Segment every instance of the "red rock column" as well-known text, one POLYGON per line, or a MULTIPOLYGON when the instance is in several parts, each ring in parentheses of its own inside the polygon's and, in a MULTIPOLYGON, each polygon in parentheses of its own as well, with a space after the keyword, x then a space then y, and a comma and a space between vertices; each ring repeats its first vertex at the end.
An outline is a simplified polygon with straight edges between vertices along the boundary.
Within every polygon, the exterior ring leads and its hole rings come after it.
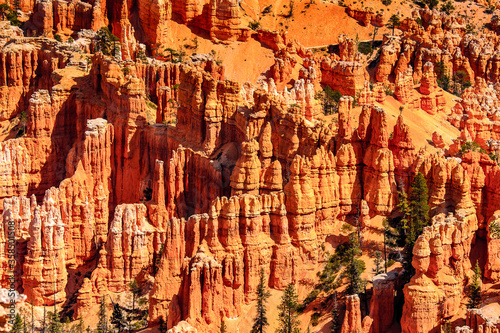
POLYGON ((350 333, 354 332, 357 333, 361 333, 362 331, 361 313, 360 306, 360 300, 358 295, 351 295, 346 297, 346 310, 344 320, 342 326, 341 333, 350 333))

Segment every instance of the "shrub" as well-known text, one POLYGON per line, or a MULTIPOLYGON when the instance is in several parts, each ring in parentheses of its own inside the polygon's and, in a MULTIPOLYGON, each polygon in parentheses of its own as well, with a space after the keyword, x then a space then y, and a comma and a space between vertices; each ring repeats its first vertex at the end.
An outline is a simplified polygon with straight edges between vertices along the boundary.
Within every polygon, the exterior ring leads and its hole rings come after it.
POLYGON ((292 1, 290 1, 289 6, 289 12, 287 14, 283 14, 282 17, 287 18, 291 18, 293 16, 294 6, 294 2, 292 1))
POLYGON ((441 5, 440 11, 444 12, 449 15, 455 10, 455 8, 452 2, 450 0, 445 3, 441 5))
POLYGON ((320 313, 316 312, 312 314, 311 319, 311 325, 313 326, 317 326, 319 323, 320 313))
POLYGON ((423 3, 429 6, 430 9, 434 9, 439 4, 439 0, 424 0, 423 3))
POLYGON ((438 86, 442 88, 443 90, 448 91, 449 91, 450 79, 448 75, 446 75, 446 71, 447 71, 446 67, 443 62, 444 61, 439 61, 441 62, 436 63, 435 71, 436 73, 438 86))
POLYGON ((263 11, 262 12, 263 15, 265 15, 271 12, 272 5, 268 5, 270 6, 265 7, 263 11))
POLYGON ((392 266, 396 261, 393 259, 389 259, 386 264, 387 269, 388 268, 392 266))
POLYGON ((22 21, 21 23, 18 18, 17 11, 13 9, 7 4, 0 4, 0 17, 5 18, 9 21, 11 25, 20 27, 22 25, 22 21))
POLYGON ((392 0, 382 0, 382 4, 386 6, 389 6, 392 2, 392 0))
POLYGON ((500 222, 497 220, 495 220, 491 222, 489 226, 489 230, 490 234, 493 239, 500 239, 500 222))
POLYGON ((148 61, 147 60, 147 58, 144 49, 143 51, 142 49, 137 52, 136 58, 144 62, 148 61))
POLYGON ((468 23, 466 26, 466 33, 469 34, 474 34, 475 32, 475 26, 472 24, 468 23))
POLYGON ((351 224, 347 223, 343 223, 341 229, 341 231, 346 232, 352 232, 354 228, 351 224))
POLYGON ((388 86, 386 86, 384 87, 386 95, 390 96, 394 96, 394 91, 388 86))
POLYGON ((320 91, 315 94, 315 98, 320 100, 322 102, 324 114, 326 115, 336 113, 338 112, 338 107, 340 99, 342 95, 338 90, 334 90, 327 85, 323 89, 323 91, 320 91))
POLYGON ((120 70, 123 72, 124 76, 127 76, 129 73, 130 75, 131 69, 128 67, 124 67, 120 70))
POLYGON ((372 47, 370 43, 368 42, 360 42, 358 45, 358 51, 363 54, 366 55, 367 55, 372 53, 372 47))
POLYGON ((253 30, 256 31, 260 28, 260 22, 256 21, 251 21, 253 22, 249 22, 248 27, 253 30))
POLYGON ((471 151, 483 153, 487 153, 477 142, 473 141, 469 141, 461 145, 461 147, 459 153, 462 154, 467 153, 465 152, 471 151))
POLYGON ((488 14, 493 14, 493 13, 496 8, 494 5, 490 5, 484 12, 488 14))

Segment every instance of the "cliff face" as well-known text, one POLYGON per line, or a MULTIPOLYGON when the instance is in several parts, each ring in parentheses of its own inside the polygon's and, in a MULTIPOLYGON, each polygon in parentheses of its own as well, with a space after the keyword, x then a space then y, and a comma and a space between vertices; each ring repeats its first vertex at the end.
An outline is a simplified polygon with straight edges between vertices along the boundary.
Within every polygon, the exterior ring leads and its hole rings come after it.
MULTIPOLYGON (((368 84, 367 58, 358 52, 356 40, 340 35, 338 54, 316 55, 281 33, 259 30, 254 37, 274 50, 275 63, 257 84, 225 80, 225 69, 208 55, 199 55, 182 64, 157 60, 133 61, 142 41, 150 47, 167 39, 169 20, 179 20, 208 34, 212 41, 247 41, 251 35, 242 25, 242 12, 237 1, 182 1, 122 2, 97 0, 91 3, 55 1, 22 2, 20 6, 34 9, 27 30, 49 36, 54 32, 66 35, 88 28, 95 30, 109 24, 120 39, 122 60, 96 54, 88 60, 69 46, 44 38, 16 37, 0 46, 0 122, 9 124, 10 133, 0 144, 0 199, 3 207, 0 228, 0 284, 8 284, 8 226, 13 222, 16 227, 18 289, 36 306, 62 304, 75 295, 74 320, 90 312, 103 294, 124 292, 131 280, 154 281, 149 297, 149 323, 152 327, 167 317, 169 329, 181 321, 185 330, 215 331, 223 319, 244 316, 244 306, 254 300, 261 270, 270 288, 279 289, 311 279, 324 261, 323 243, 337 244, 341 226, 358 217, 363 228, 376 228, 377 218, 390 216, 396 209, 398 188, 407 190, 418 171, 427 179, 432 221, 415 243, 413 265, 418 272, 404 288, 403 332, 434 332, 441 322, 457 314, 472 273, 470 256, 475 238, 486 234, 488 254, 484 277, 499 282, 498 241, 488 228, 498 220, 500 168, 487 154, 472 151, 455 156, 461 143, 475 141, 489 152, 498 154, 498 85, 485 82, 496 82, 494 57, 485 67, 484 58, 497 39, 465 35, 462 21, 425 10, 419 12, 424 28, 410 18, 401 23, 402 37, 385 35, 374 85, 368 84), (419 108, 432 115, 444 111, 445 101, 437 82, 436 65, 440 62, 465 72, 474 85, 464 91, 447 120, 463 132, 446 153, 439 149, 417 151, 401 113, 393 129, 389 126, 391 114, 382 107, 394 76, 395 99, 388 102, 406 104, 411 112, 419 108), (324 115, 316 93, 322 83, 349 96, 340 97, 337 115, 324 115)), ((384 332, 392 324, 398 276, 394 271, 374 278, 371 314, 362 320, 359 297, 349 296, 342 331, 384 332)), ((349 9, 350 15, 368 24, 382 25, 382 19, 370 12, 349 9)), ((470 328, 490 327, 469 313, 470 328)), ((447 148, 437 131, 431 140, 437 148, 447 148)))
POLYGON ((229 0, 222 1, 210 0, 200 2, 185 0, 176 0, 172 1, 158 0, 150 2, 135 2, 115 0, 98 0, 90 2, 78 1, 68 2, 57 0, 45 0, 36 2, 25 2, 20 5, 22 11, 32 14, 27 28, 30 34, 38 36, 53 37, 57 34, 69 36, 83 29, 89 29, 96 31, 105 26, 110 25, 112 31, 120 40, 123 59, 135 59, 135 55, 138 50, 137 39, 150 48, 154 48, 156 44, 163 44, 172 34, 169 30, 169 21, 180 19, 185 25, 205 31, 213 42, 225 41, 245 41, 249 39, 251 30, 243 26, 241 20, 242 13, 237 1, 229 0))
POLYGON ((181 318, 202 324, 219 323, 221 315, 232 317, 241 315, 241 308, 244 303, 253 298, 259 279, 260 269, 264 269, 272 287, 281 288, 296 280, 306 267, 299 267, 302 261, 297 248, 292 245, 291 230, 284 205, 284 196, 275 194, 258 196, 245 194, 228 198, 223 197, 214 201, 210 207, 208 214, 193 215, 187 221, 174 219, 169 222, 167 234, 167 243, 170 247, 165 247, 151 296, 150 314, 153 323, 166 315, 172 324, 181 318), (188 233, 194 237, 184 237, 188 233), (184 257, 192 258, 186 261, 184 257))
POLYGON ((108 234, 108 215, 109 185, 108 180, 111 173, 110 159, 113 136, 113 127, 104 120, 89 121, 84 142, 71 150, 68 159, 68 169, 72 168, 72 176, 62 181, 58 188, 53 187, 46 191, 42 203, 38 205, 34 195, 31 199, 24 197, 15 197, 4 199, 3 223, 6 227, 9 221, 14 221, 19 231, 17 236, 20 242, 28 240, 26 252, 18 254, 20 258, 18 270, 22 272, 24 293, 38 305, 64 302, 66 298, 65 290, 68 276, 67 266, 80 266, 96 255, 96 245, 105 242, 108 234))
POLYGON ((450 215, 445 218, 444 214, 434 216, 431 226, 424 228, 423 234, 418 238, 413 250, 413 260, 412 264, 416 272, 409 283, 404 287, 405 301, 401 325, 403 332, 433 332, 438 330, 442 318, 449 318, 456 314, 459 310, 464 287, 472 275, 470 259, 471 244, 474 238, 474 233, 477 228, 477 218, 472 210, 459 210, 455 216, 450 215))
POLYGON ((376 80, 382 82, 388 82, 388 76, 393 72, 396 76, 404 71, 411 65, 414 70, 413 78, 415 82, 425 83, 429 79, 425 67, 429 61, 436 66, 440 62, 444 69, 444 74, 450 78, 459 71, 463 72, 467 80, 473 85, 476 79, 480 78, 493 82, 498 82, 498 58, 493 51, 498 43, 498 35, 490 31, 475 34, 467 33, 467 23, 464 18, 454 14, 450 15, 435 10, 425 9, 418 9, 413 12, 411 17, 405 18, 401 23, 402 36, 385 36, 380 59, 376 72, 376 80))

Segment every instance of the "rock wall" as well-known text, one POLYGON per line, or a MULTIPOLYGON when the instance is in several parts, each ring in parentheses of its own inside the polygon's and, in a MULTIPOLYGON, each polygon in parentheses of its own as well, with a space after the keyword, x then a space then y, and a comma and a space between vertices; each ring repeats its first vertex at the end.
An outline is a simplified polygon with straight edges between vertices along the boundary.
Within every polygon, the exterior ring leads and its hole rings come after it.
POLYGON ((476 79, 481 78, 493 82, 498 82, 498 61, 494 51, 499 41, 498 36, 491 31, 466 34, 466 23, 464 18, 457 15, 448 15, 443 12, 427 9, 415 9, 411 16, 403 20, 399 28, 402 32, 402 36, 385 36, 380 59, 376 72, 376 79, 380 82, 387 82, 391 73, 396 77, 411 65, 414 70, 413 78, 415 82, 421 82, 426 65, 429 61, 435 65, 442 61, 446 75, 450 78, 459 71, 463 71, 467 80, 474 84, 476 79), (417 23, 418 18, 422 24, 417 23))
MULTIPOLYGON (((416 173, 421 172, 427 179, 433 222, 415 244, 414 265, 418 273, 405 288, 406 299, 402 324, 404 332, 435 331, 440 321, 456 314, 471 273, 469 255, 477 228, 483 231, 497 217, 499 168, 487 155, 470 151, 459 158, 440 152, 416 151, 401 114, 389 139, 388 114, 374 103, 384 101, 384 85, 396 67, 396 98, 413 103, 413 79, 419 77, 421 100, 431 99, 430 113, 439 110, 440 102, 432 61, 410 68, 387 60, 398 56, 392 44, 384 46, 379 67, 380 82, 372 88, 366 84, 366 59, 357 52, 353 39, 342 37, 338 54, 320 60, 279 35, 261 34, 260 38, 277 47, 276 59, 301 58, 304 64, 293 87, 280 90, 278 86, 286 81, 287 67, 276 66, 276 76, 251 85, 225 80, 223 68, 207 57, 194 58, 190 63, 169 64, 158 61, 135 65, 99 54, 93 55, 91 70, 83 71, 75 58, 68 59, 65 50, 41 39, 21 52, 15 51, 24 38, 3 47, 1 59, 14 70, 3 70, 4 90, 25 106, 6 111, 6 119, 14 119, 20 110, 28 109, 26 136, 0 143, 0 178, 3 207, 0 237, 0 267, 5 271, 7 242, 5 232, 8 222, 14 220, 17 227, 19 289, 38 305, 60 304, 76 293, 75 319, 90 311, 103 293, 123 291, 130 280, 155 275, 149 310, 151 326, 167 316, 169 328, 184 320, 201 330, 214 330, 223 318, 243 315, 243 306, 254 300, 261 268, 271 288, 280 289, 314 275, 323 259, 320 246, 359 210, 363 226, 369 226, 374 215, 388 216, 395 210, 397 187, 407 189, 416 173), (355 128, 353 97, 340 98, 338 123, 322 115, 321 105, 314 97, 317 83, 322 82, 349 93, 362 92, 362 108, 355 128), (73 279, 79 269, 91 274, 75 283, 73 279), (36 64, 40 78, 34 84, 30 64, 36 64), (160 107, 153 111, 146 98, 160 107), (156 259, 163 244, 159 267, 156 259), (455 217, 443 215, 455 210, 455 217), (16 88, 27 93, 17 96, 16 88)), ((449 118, 464 128, 464 138, 494 137, 496 117, 484 110, 495 110, 494 86, 486 87, 478 78, 474 88, 467 90, 449 118)), ((349 297, 345 329, 381 331, 391 325, 394 283, 389 277, 375 283, 373 303, 387 314, 374 311, 362 322, 358 299, 349 297)), ((204 26, 204 4, 174 2, 169 10, 176 14, 187 8, 185 20, 204 26), (202 9, 202 16, 188 16, 202 9)), ((127 29, 127 7, 126 3, 109 14, 127 29)), ((234 3, 217 3, 225 10, 222 19, 236 16, 234 3)), ((496 261, 492 259, 487 269, 489 279, 496 280, 496 261)), ((224 34, 229 22, 220 22, 213 35, 224 34)), ((495 251, 496 241, 488 239, 489 255, 495 251)), ((399 38, 388 37, 396 45, 399 38)))
POLYGON ((457 210, 455 216, 440 214, 433 217, 431 226, 425 227, 423 233, 418 239, 414 246, 412 264, 415 269, 416 273, 404 288, 405 300, 401 322, 402 332, 434 332, 439 331, 441 320, 452 317, 459 311, 465 286, 472 277, 470 254, 471 248, 477 228, 477 219, 474 210, 457 210))

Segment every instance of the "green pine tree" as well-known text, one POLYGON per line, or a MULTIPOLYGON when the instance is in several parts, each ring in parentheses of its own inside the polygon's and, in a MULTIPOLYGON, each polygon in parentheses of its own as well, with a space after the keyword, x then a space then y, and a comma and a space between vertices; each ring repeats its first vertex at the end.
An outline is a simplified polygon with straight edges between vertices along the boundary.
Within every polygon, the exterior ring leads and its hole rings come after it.
POLYGON ((43 309, 43 313, 42 328, 42 333, 45 333, 46 331, 46 309, 44 305, 43 309))
POLYGON ((48 328, 48 332, 51 333, 61 333, 62 331, 62 324, 60 320, 59 314, 56 312, 48 312, 47 315, 49 323, 48 328))
POLYGON ((279 310, 279 315, 278 319, 279 323, 279 327, 276 331, 276 333, 300 333, 300 328, 299 330, 300 322, 298 319, 297 306, 298 308, 298 296, 295 289, 294 285, 290 283, 286 288, 282 297, 282 301, 278 308, 279 310))
POLYGON ((415 178, 411 186, 410 197, 409 196, 410 202, 410 240, 414 243, 418 237, 422 232, 424 227, 428 225, 429 219, 428 192, 427 184, 424 176, 420 173, 418 173, 415 178))
POLYGON ((18 313, 15 318, 14 324, 13 325, 10 331, 10 333, 22 333, 23 331, 23 322, 21 317, 19 313, 18 313))
POLYGON ((71 321, 68 315, 67 317, 66 315, 63 328, 63 332, 68 332, 70 331, 72 327, 71 326, 71 321))
POLYGON ((141 291, 141 290, 137 281, 135 279, 129 282, 129 290, 132 294, 133 299, 132 308, 132 312, 135 313, 135 307, 136 301, 141 291))
POLYGON ((220 329, 220 333, 226 333, 227 331, 227 326, 224 320, 225 319, 222 319, 221 324, 219 328, 220 329))
POLYGON ((96 330, 99 333, 106 333, 108 332, 108 328, 106 312, 106 305, 105 296, 102 296, 101 298, 99 314, 99 319, 96 330))
POLYGON ((428 190, 426 181, 424 177, 421 173, 418 173, 411 185, 409 207, 409 219, 408 232, 406 233, 404 254, 405 258, 403 265, 405 274, 404 279, 405 283, 409 282, 410 278, 416 273, 412 265, 413 249, 415 243, 418 237, 422 234, 424 227, 428 225, 429 220, 428 190))
POLYGON ((161 261, 161 257, 164 250, 164 244, 162 244, 160 248, 158 254, 157 252, 156 258, 154 262, 154 268, 153 266, 154 274, 155 276, 158 271, 158 269, 161 261))
POLYGON ((110 322, 113 325, 117 332, 121 332, 125 331, 126 325, 122 310, 119 304, 115 303, 113 306, 113 310, 110 322))
POLYGON ((375 266, 373 269, 373 273, 376 275, 383 273, 383 268, 382 264, 383 264, 382 254, 380 251, 376 251, 374 254, 374 262, 375 266))
POLYGON ((450 322, 448 321, 444 322, 441 326, 441 332, 444 333, 453 333, 452 326, 450 322))
POLYGON ((398 239, 405 235, 396 228, 394 228, 391 226, 388 219, 384 219, 383 223, 384 231, 383 235, 384 237, 384 251, 383 255, 384 265, 384 271, 387 272, 387 268, 391 266, 391 260, 388 260, 388 253, 391 253, 394 249, 398 248, 398 239))
POLYGON ((392 35, 394 35, 394 31, 396 27, 399 27, 401 22, 400 23, 400 18, 395 14, 393 14, 389 19, 387 25, 386 25, 387 27, 392 29, 392 35))
POLYGON ((335 290, 333 297, 334 297, 333 302, 333 307, 331 315, 332 315, 332 322, 330 330, 331 333, 337 333, 340 327, 339 315, 337 299, 337 293, 335 290))
POLYGON ((26 318, 23 316, 22 320, 23 324, 23 333, 28 333, 28 325, 26 321, 26 318))
POLYGON ((268 325, 268 320, 266 314, 267 310, 266 309, 266 304, 267 300, 270 296, 270 293, 266 290, 266 286, 264 272, 262 268, 260 274, 260 279, 259 284, 257 290, 257 314, 254 320, 254 324, 252 328, 252 333, 263 333, 268 325))
POLYGON ((467 308, 471 308, 469 309, 475 308, 473 309, 478 308, 481 302, 481 270, 480 270, 478 262, 476 260, 476 264, 474 270, 474 274, 472 282, 470 286, 469 292, 468 295, 469 300, 467 306, 467 308))
POLYGON ((82 317, 80 317, 78 321, 79 322, 75 324, 73 329, 72 330, 73 332, 78 333, 84 333, 84 323, 82 317))
POLYGON ((358 294, 363 292, 364 286, 364 282, 361 278, 361 275, 365 269, 365 265, 363 261, 358 259, 361 254, 358 238, 356 233, 352 233, 350 236, 349 246, 347 250, 347 254, 348 262, 345 273, 349 281, 347 291, 350 295, 354 294, 358 294))
POLYGON ((102 27, 97 33, 96 37, 97 37, 96 49, 101 52, 105 55, 115 55, 120 44, 116 42, 119 40, 114 34, 112 34, 108 27, 102 27))
POLYGON ((401 220, 402 228, 405 233, 409 227, 410 209, 410 205, 409 205, 407 193, 403 190, 399 192, 398 193, 398 202, 397 206, 399 210, 403 215, 402 219, 401 220))

